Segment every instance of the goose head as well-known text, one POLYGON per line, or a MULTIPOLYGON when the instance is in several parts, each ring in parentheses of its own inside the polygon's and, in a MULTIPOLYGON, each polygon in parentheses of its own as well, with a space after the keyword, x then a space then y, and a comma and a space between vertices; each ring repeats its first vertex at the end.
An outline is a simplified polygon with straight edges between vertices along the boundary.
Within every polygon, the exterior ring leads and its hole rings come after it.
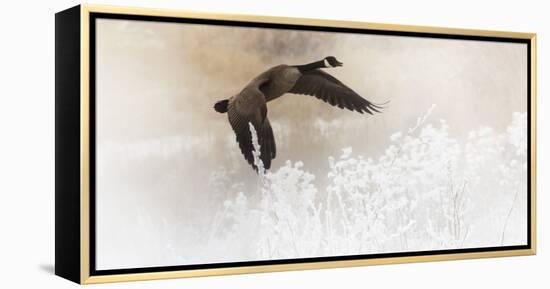
POLYGON ((324 63, 325 67, 329 68, 332 67, 338 67, 343 65, 343 63, 338 61, 335 57, 331 56, 329 56, 324 58, 324 63))

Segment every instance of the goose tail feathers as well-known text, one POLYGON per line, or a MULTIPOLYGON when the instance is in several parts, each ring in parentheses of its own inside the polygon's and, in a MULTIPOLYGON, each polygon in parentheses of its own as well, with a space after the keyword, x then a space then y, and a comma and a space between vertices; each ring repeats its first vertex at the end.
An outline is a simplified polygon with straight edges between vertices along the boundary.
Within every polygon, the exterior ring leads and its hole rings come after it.
POLYGON ((215 103, 214 108, 217 112, 222 113, 226 113, 228 110, 228 104, 229 100, 227 99, 223 100, 222 100, 215 103))

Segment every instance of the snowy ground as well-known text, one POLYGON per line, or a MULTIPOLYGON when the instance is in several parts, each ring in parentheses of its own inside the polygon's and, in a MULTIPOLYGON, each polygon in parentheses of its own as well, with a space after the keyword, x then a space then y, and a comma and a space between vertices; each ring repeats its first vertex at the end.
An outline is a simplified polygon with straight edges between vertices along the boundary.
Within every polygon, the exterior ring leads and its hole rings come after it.
MULTIPOLYGON (((461 142, 449 135, 449 125, 443 120, 432 120, 429 114, 437 108, 433 106, 427 113, 419 118, 414 126, 391 135, 391 143, 380 156, 364 156, 355 154, 352 147, 343 148, 339 156, 327 158, 327 172, 315 175, 307 170, 308 163, 287 161, 283 166, 255 175, 255 185, 247 186, 235 181, 239 168, 221 168, 210 175, 208 185, 213 194, 202 207, 191 208, 182 203, 177 213, 167 210, 156 213, 140 200, 124 201, 126 222, 134 222, 137 234, 149 232, 130 244, 125 241, 129 235, 120 235, 108 244, 103 244, 102 264, 126 262, 127 266, 207 263, 396 252, 518 245, 526 244, 527 240, 527 177, 527 113, 514 113, 512 122, 505 131, 496 131, 489 127, 481 127, 470 132, 466 140, 461 142), (162 244, 161 250, 142 250, 148 244, 162 244), (125 246, 117 246, 117 241, 124 242, 125 246), (106 254, 111 249, 117 253, 106 254)), ((177 176, 163 180, 163 186, 170 186, 170 180, 177 184, 177 176)), ((99 224, 113 220, 102 220, 98 214, 99 224)), ((155 199, 162 199, 163 195, 156 194, 155 199)), ((129 197, 133 192, 120 198, 129 197)))

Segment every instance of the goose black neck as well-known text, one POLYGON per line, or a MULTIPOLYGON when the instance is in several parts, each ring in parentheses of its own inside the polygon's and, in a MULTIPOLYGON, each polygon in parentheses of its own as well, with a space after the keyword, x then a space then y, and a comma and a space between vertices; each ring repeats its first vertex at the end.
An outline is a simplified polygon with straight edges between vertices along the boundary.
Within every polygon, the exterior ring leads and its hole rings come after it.
POLYGON ((295 66, 301 73, 305 72, 320 68, 324 68, 325 67, 324 62, 324 60, 319 60, 321 61, 318 61, 303 65, 297 65, 295 66))

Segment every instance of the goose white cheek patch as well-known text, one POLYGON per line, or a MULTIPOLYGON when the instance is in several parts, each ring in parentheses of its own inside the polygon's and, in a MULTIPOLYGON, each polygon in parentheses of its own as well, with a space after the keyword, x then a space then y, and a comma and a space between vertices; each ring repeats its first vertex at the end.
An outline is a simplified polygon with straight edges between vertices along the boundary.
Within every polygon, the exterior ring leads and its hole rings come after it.
POLYGON ((324 60, 324 66, 327 67, 332 67, 329 62, 325 59, 324 60))

